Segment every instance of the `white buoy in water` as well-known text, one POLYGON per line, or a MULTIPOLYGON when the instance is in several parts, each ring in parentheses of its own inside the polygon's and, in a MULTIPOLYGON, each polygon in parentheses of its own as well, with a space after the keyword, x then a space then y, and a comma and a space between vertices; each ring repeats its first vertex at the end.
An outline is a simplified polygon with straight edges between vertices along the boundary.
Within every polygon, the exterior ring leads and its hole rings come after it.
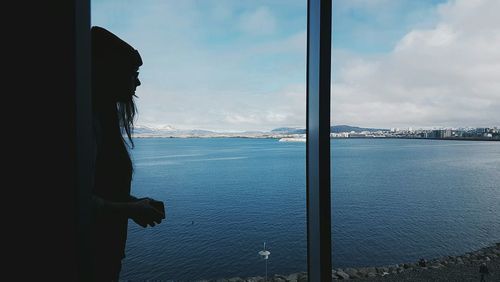
POLYGON ((270 254, 270 252, 265 249, 265 241, 264 244, 264 250, 260 251, 259 254, 260 255, 266 260, 267 260, 270 254))
POLYGON ((259 250, 259 255, 260 255, 264 258, 265 262, 265 281, 267 281, 267 261, 269 257, 270 253, 270 252, 266 250, 266 244, 264 241, 264 250, 260 251, 259 250))

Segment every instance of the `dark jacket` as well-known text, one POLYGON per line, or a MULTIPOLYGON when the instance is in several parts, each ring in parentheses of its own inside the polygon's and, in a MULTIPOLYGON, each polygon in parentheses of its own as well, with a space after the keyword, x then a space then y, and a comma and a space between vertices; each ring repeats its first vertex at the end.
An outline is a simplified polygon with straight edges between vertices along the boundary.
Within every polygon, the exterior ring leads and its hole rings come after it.
POLYGON ((128 220, 124 215, 120 215, 105 208, 103 201, 121 202, 125 202, 129 201, 133 198, 130 194, 132 174, 132 164, 126 148, 121 139, 121 135, 111 131, 95 116, 94 122, 95 138, 95 154, 93 200, 93 222, 92 229, 94 273, 96 277, 117 277, 121 268, 121 261, 125 256, 125 248, 127 236, 128 220))

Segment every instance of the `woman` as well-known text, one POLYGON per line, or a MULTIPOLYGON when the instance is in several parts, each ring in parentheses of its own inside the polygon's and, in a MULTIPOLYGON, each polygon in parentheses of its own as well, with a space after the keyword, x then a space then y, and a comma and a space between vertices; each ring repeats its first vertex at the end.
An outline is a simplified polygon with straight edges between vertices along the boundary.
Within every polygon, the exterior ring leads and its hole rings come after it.
POLYGON ((100 27, 92 27, 91 31, 92 49, 92 98, 96 147, 95 174, 93 196, 93 274, 96 281, 113 281, 118 280, 125 249, 128 218, 132 219, 142 227, 153 226, 161 222, 165 218, 163 203, 149 198, 138 199, 130 195, 130 189, 133 167, 128 148, 133 148, 134 144, 131 136, 136 109, 134 99, 136 87, 140 85, 138 77, 138 69, 142 64, 142 60, 138 52, 128 44, 110 32, 100 27))

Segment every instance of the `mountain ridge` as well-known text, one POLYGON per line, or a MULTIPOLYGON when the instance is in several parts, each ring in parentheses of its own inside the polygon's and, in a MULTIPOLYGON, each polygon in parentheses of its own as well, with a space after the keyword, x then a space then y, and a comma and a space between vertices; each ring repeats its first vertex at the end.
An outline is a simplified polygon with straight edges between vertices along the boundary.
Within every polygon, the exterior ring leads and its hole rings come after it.
MULTIPOLYGON (((178 136, 191 137, 204 137, 227 136, 234 136, 251 137, 262 136, 285 135, 306 134, 306 129, 299 127, 281 127, 273 129, 269 131, 255 131, 233 132, 222 132, 199 129, 177 129, 174 127, 169 125, 165 125, 157 127, 142 125, 137 125, 134 129, 134 136, 139 137, 174 137, 178 136)), ((349 132, 358 132, 367 131, 371 132, 376 131, 383 131, 388 129, 369 128, 346 125, 335 125, 330 128, 330 133, 349 132)))

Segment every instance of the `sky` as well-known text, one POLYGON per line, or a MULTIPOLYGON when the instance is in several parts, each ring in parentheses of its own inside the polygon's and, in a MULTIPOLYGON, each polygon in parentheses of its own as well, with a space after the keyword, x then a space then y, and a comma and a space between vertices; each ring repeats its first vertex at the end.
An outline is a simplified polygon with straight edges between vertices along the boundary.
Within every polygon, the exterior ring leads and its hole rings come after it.
MULTIPOLYGON (((135 124, 157 127, 169 126, 180 129, 201 129, 221 131, 240 131, 269 130, 279 127, 305 127, 306 101, 305 85, 307 1, 303 0, 152 0, 144 1, 122 0, 92 0, 91 5, 91 24, 106 28, 136 48, 140 53, 144 63, 140 70, 141 86, 136 90, 139 115, 135 124)), ((332 108, 331 123, 366 127, 389 128, 487 127, 500 125, 500 23, 495 12, 500 11, 500 0, 334 0, 333 4, 332 59, 332 108)))

